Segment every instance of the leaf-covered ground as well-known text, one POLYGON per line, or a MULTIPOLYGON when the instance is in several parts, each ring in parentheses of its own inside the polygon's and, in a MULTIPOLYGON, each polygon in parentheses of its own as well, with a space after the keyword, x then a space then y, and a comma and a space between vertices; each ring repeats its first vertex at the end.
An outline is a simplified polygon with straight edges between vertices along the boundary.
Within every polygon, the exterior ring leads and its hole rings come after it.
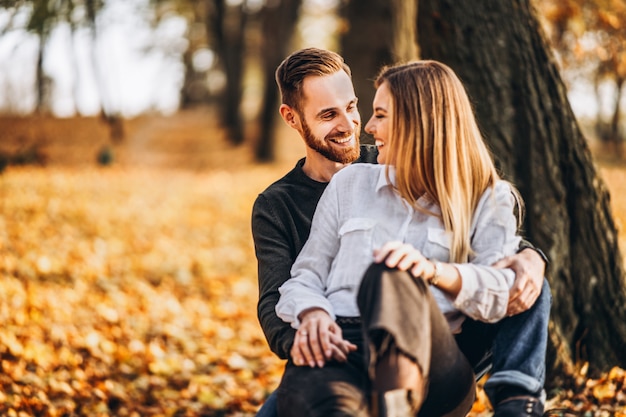
MULTIPOLYGON (((210 163, 214 168, 184 169, 125 163, 103 168, 85 166, 11 167, 0 175, 0 416, 253 416, 265 397, 278 385, 283 365, 268 349, 256 319, 256 266, 249 224, 252 204, 257 193, 289 169, 291 163, 268 166, 244 165, 228 168, 232 155, 225 153, 210 163)), ((618 367, 599 380, 586 380, 582 373, 579 390, 563 392, 550 399, 549 407, 562 407, 586 416, 626 416, 625 372, 618 367)), ((608 166, 602 170, 611 190, 616 220, 621 229, 626 218, 626 167, 608 166)), ((489 405, 480 391, 472 415, 489 416, 489 405)))
POLYGON ((0 415, 162 416, 231 415, 253 412, 277 382, 283 366, 268 350, 255 316, 256 289, 256 268, 249 226, 250 207, 260 185, 271 182, 275 174, 262 168, 234 174, 220 171, 200 175, 174 171, 80 170, 24 168, 7 170, 0 179, 0 415))

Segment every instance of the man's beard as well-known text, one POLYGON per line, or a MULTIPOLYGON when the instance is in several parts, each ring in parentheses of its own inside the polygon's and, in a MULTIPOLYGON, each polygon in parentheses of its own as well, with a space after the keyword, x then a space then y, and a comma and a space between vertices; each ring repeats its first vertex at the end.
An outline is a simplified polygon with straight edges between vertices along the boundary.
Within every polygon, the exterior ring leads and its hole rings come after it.
POLYGON ((332 146, 329 139, 341 139, 346 137, 345 135, 340 137, 338 135, 332 136, 328 135, 322 140, 320 140, 313 135, 310 128, 303 117, 302 120, 303 135, 306 145, 319 153, 326 158, 332 161, 344 164, 351 163, 358 159, 360 155, 360 143, 359 139, 360 133, 360 124, 354 131, 354 146, 339 148, 332 146))

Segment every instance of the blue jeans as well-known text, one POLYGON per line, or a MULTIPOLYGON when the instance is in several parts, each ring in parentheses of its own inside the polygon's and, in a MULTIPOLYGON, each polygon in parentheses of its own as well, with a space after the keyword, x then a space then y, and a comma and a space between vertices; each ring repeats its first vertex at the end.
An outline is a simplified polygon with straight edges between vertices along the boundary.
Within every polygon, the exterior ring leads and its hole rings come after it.
POLYGON ((256 417, 277 417, 277 396, 275 390, 266 400, 265 402, 259 410, 256 415, 256 417))
MULTIPOLYGON (((546 397, 543 388, 545 381, 545 361, 547 345, 548 327, 552 298, 548 282, 545 278, 541 294, 533 306, 525 312, 502 320, 496 324, 491 324, 469 320, 464 323, 462 332, 457 338, 458 345, 474 366, 489 356, 492 362, 491 374, 485 384, 484 389, 490 400, 494 405, 503 399, 497 397, 500 390, 506 388, 518 388, 537 396, 543 401, 546 397)), ((277 417, 276 392, 272 392, 255 417, 277 417)))
POLYGON ((494 405, 505 398, 498 398, 498 391, 503 387, 510 387, 519 388, 540 398, 543 403, 545 399, 545 393, 544 389, 546 366, 545 362, 548 338, 548 328, 552 298, 548 282, 544 278, 544 283, 541 294, 533 306, 525 312, 508 318, 496 324, 497 329, 492 348, 493 364, 492 372, 484 387, 486 393, 494 405))

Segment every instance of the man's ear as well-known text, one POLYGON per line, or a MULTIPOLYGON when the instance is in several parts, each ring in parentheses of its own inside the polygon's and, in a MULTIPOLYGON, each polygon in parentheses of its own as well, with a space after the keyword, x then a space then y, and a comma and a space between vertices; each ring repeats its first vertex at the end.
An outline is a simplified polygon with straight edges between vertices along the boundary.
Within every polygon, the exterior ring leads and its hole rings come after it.
POLYGON ((297 112, 291 107, 285 104, 281 104, 279 111, 283 119, 287 125, 295 129, 297 129, 299 125, 299 121, 297 112))

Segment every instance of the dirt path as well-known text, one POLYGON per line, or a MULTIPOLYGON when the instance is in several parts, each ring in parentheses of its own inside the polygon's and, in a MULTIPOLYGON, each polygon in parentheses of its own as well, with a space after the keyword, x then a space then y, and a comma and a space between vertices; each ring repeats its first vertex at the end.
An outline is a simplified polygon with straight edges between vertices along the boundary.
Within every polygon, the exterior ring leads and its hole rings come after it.
MULTIPOLYGON (((218 127, 215 111, 207 107, 182 111, 170 116, 151 115, 123 121, 124 139, 119 143, 111 145, 107 125, 98 117, 57 119, 45 117, 0 117, 0 152, 15 154, 36 148, 44 157, 48 166, 86 167, 95 165, 99 151, 108 146, 112 152, 114 165, 125 167, 134 167, 180 169, 199 171, 217 169, 239 169, 254 164, 251 143, 235 147, 227 141, 223 130, 218 127)), ((304 152, 300 139, 280 123, 276 148, 277 164, 292 165, 304 152)))

